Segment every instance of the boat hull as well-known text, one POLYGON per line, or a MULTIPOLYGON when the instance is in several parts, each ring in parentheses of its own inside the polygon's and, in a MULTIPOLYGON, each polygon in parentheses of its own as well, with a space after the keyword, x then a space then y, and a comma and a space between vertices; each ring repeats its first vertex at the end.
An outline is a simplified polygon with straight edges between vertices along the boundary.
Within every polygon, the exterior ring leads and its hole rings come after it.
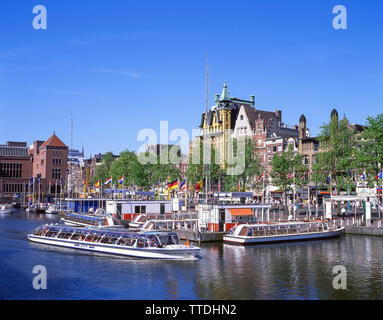
POLYGON ((269 243, 277 243, 295 241, 306 241, 338 237, 344 232, 344 228, 340 228, 332 231, 320 232, 309 233, 295 234, 286 235, 268 236, 250 237, 242 236, 236 236, 228 235, 224 236, 223 241, 226 243, 245 245, 249 245, 269 243))
POLYGON ((11 209, 10 209, 8 210, 0 210, 0 214, 11 214, 15 211, 11 209))
POLYGON ((182 260, 188 260, 195 259, 200 249, 196 247, 186 248, 174 248, 170 249, 162 248, 142 248, 119 246, 111 245, 100 243, 96 243, 63 239, 41 237, 30 234, 28 238, 30 241, 38 243, 51 245, 82 250, 108 254, 139 258, 161 259, 182 260))

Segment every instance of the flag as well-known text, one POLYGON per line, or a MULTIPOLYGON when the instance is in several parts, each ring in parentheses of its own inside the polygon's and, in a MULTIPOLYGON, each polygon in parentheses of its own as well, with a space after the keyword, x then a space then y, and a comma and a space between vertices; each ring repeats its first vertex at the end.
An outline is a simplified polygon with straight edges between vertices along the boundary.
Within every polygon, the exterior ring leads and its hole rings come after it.
POLYGON ((168 184, 167 189, 168 187, 168 191, 169 190, 177 189, 178 187, 178 181, 176 180, 168 184))
POLYGON ((180 186, 180 190, 185 190, 186 188, 186 179, 184 179, 180 186))
POLYGON ((202 188, 203 184, 203 179, 199 181, 195 187, 195 190, 198 191, 202 188))
POLYGON ((100 187, 100 183, 98 180, 95 185, 96 188, 99 188, 100 187))
POLYGON ((113 182, 112 181, 112 177, 110 177, 103 183, 106 184, 113 182))
POLYGON ((331 174, 330 172, 329 176, 328 176, 326 181, 328 182, 326 183, 330 183, 331 181, 331 174))
POLYGON ((123 184, 124 180, 124 176, 122 175, 120 179, 118 181, 119 184, 123 184))
POLYGON ((366 178, 365 169, 360 176, 361 181, 365 181, 366 178))
POLYGON ((382 179, 383 177, 382 171, 376 176, 376 180, 382 179))
POLYGON ((294 176, 294 171, 291 172, 286 175, 286 178, 293 178, 294 176))

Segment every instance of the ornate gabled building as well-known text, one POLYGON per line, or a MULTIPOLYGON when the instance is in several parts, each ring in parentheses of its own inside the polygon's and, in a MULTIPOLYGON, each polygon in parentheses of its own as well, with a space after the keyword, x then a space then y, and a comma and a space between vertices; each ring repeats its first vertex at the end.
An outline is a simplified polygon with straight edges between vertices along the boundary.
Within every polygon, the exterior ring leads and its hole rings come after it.
POLYGON ((294 150, 297 151, 298 145, 298 126, 289 127, 282 122, 282 110, 269 111, 259 110, 254 107, 241 106, 236 122, 233 135, 234 138, 245 137, 251 138, 256 144, 256 152, 263 167, 266 171, 270 171, 272 169, 271 165, 273 156, 276 153, 281 153, 286 150, 287 146, 292 145, 294 150))
POLYGON ((229 98, 229 93, 226 82, 223 87, 221 95, 217 94, 215 96, 215 102, 211 109, 203 113, 201 117, 200 130, 201 128, 201 136, 195 138, 197 143, 198 143, 207 138, 211 144, 220 155, 223 165, 228 157, 228 153, 230 149, 229 143, 233 132, 240 109, 244 107, 254 108, 254 96, 250 96, 250 100, 244 100, 233 97, 229 98))
POLYGON ((270 166, 273 154, 277 152, 283 152, 288 144, 292 144, 297 152, 299 135, 298 126, 290 127, 286 126, 282 120, 282 111, 279 110, 271 111, 260 110, 255 107, 255 96, 250 94, 250 100, 244 100, 234 97, 230 98, 228 89, 225 82, 221 95, 215 94, 215 104, 206 112, 202 114, 200 126, 201 130, 201 136, 197 137, 197 142, 207 138, 219 153, 223 162, 228 158, 229 146, 231 138, 249 137, 256 143, 256 151, 263 166, 266 170, 271 170, 270 166))

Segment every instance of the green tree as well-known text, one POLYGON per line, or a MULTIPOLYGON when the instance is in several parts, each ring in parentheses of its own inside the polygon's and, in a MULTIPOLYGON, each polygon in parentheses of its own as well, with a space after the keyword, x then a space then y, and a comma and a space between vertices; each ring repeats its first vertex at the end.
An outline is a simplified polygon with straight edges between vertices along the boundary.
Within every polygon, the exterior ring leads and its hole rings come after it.
POLYGON ((336 186, 337 193, 339 194, 341 189, 346 189, 351 185, 353 177, 352 172, 356 165, 355 160, 356 149, 355 146, 355 134, 350 128, 348 121, 345 117, 339 122, 337 113, 333 113, 329 124, 324 124, 321 128, 321 133, 318 138, 320 145, 319 153, 316 156, 316 162, 313 166, 313 172, 312 179, 318 183, 329 183, 336 186), (331 176, 331 181, 327 180, 329 176, 331 176))
POLYGON ((203 142, 200 142, 192 152, 199 152, 199 159, 196 158, 198 157, 194 154, 190 160, 189 168, 186 173, 186 176, 189 184, 194 187, 200 180, 204 178, 204 166, 209 164, 209 168, 211 183, 213 188, 217 185, 220 175, 220 156, 217 150, 213 146, 210 150, 210 159, 206 154, 206 159, 204 159, 204 153, 203 142))
MULTIPOLYGON (((276 186, 285 194, 290 191, 293 191, 293 187, 300 188, 306 184, 307 184, 307 175, 308 169, 303 163, 303 156, 299 154, 295 154, 291 145, 289 145, 288 149, 282 153, 274 155, 272 161, 272 169, 271 176, 273 184, 276 186)), ((285 206, 287 206, 287 197, 285 197, 285 206)))
POLYGON ((246 138, 242 138, 238 139, 233 139, 233 148, 228 162, 227 160, 224 180, 225 184, 224 191, 233 191, 238 189, 238 183, 240 187, 240 190, 253 189, 256 184, 256 176, 260 174, 262 168, 258 157, 255 152, 256 148, 256 144, 252 139, 246 138))
POLYGON ((380 167, 383 163, 383 114, 379 114, 375 117, 368 116, 366 125, 368 126, 363 130, 362 134, 357 137, 357 142, 358 150, 355 157, 356 167, 361 173, 365 168, 368 183, 369 187, 373 187, 376 180, 375 178, 381 170, 380 167))
POLYGON ((102 184, 106 179, 110 177, 110 172, 114 158, 113 154, 112 152, 108 152, 102 156, 102 163, 98 166, 96 167, 95 171, 95 175, 91 178, 91 183, 95 185, 96 181, 101 181, 102 184))

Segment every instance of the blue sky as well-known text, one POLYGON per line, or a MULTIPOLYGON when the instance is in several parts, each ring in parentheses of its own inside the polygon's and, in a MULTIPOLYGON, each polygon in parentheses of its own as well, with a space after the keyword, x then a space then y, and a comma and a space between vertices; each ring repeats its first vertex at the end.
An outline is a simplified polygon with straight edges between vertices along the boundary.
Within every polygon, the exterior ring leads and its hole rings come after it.
POLYGON ((208 52, 210 72, 210 103, 226 79, 231 96, 247 99, 252 93, 256 98, 256 106, 265 110, 282 110, 285 123, 292 125, 297 123, 301 113, 305 114, 312 134, 318 134, 320 125, 327 121, 334 106, 341 115, 345 114, 350 121, 363 124, 368 115, 375 115, 383 111, 383 1, 355 0, 269 1, 265 0, 233 1, 158 1, 98 0, 86 1, 42 0, 26 1, 2 0, 0 11, 0 144, 12 139, 31 143, 36 139, 44 140, 54 132, 66 143, 70 144, 70 112, 74 118, 73 147, 81 148, 83 143, 87 155, 110 151, 118 153, 125 149, 136 150, 143 142, 137 142, 137 132, 144 128, 159 130, 161 120, 169 120, 169 129, 183 128, 189 131, 198 127, 201 113, 205 108, 205 65, 208 52), (32 27, 32 8, 38 4, 46 5, 48 15, 48 29, 36 31, 32 27), (347 7, 348 30, 334 30, 332 7, 341 3, 347 7))

